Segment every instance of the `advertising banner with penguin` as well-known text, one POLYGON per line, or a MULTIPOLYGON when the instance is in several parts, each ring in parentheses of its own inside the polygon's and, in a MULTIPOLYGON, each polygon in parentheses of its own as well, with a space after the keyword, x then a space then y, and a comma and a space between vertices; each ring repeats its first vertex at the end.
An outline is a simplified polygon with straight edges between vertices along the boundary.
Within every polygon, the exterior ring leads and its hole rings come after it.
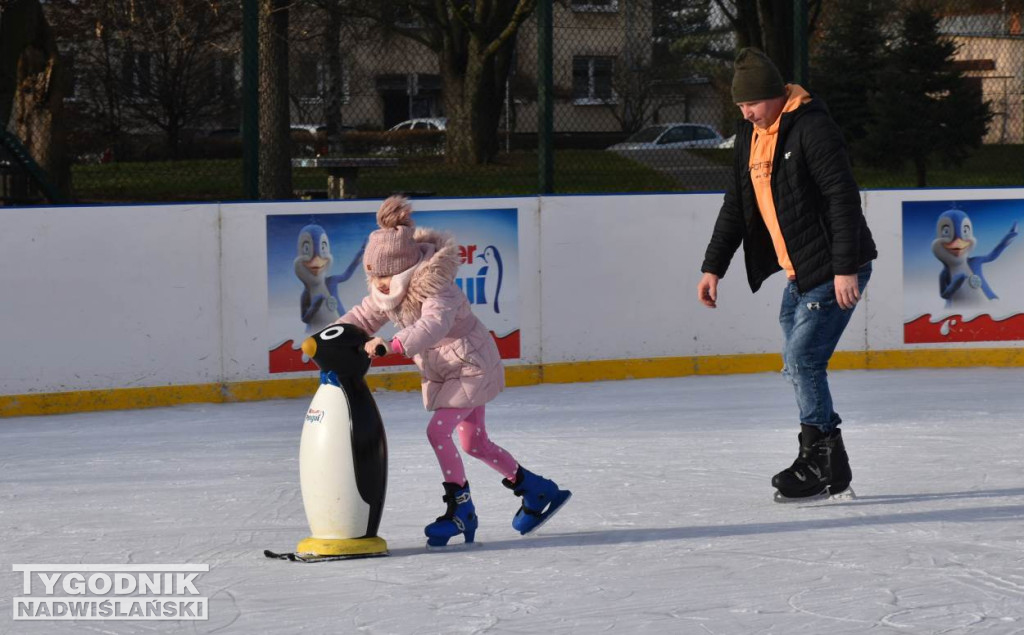
POLYGON ((972 200, 960 202, 903 202, 904 343, 976 342, 1024 340, 1024 287, 1021 283, 1021 275, 1024 270, 1024 244, 1017 239, 1024 219, 1024 199, 972 200))
MULTIPOLYGON (((377 226, 376 213, 306 215, 267 215, 267 226, 269 373, 317 370, 316 364, 304 357, 300 347, 304 337, 325 327, 363 300, 368 291, 362 260, 367 237, 377 226)), ((448 232, 454 236, 462 259, 456 282, 467 296, 474 312, 493 334, 503 359, 520 358, 520 328, 518 314, 518 218, 516 208, 416 211, 413 216, 417 226, 448 232)), ((396 354, 373 360, 374 366, 413 364, 411 360, 396 354)), ((379 332, 386 340, 397 331, 389 324, 379 332)))

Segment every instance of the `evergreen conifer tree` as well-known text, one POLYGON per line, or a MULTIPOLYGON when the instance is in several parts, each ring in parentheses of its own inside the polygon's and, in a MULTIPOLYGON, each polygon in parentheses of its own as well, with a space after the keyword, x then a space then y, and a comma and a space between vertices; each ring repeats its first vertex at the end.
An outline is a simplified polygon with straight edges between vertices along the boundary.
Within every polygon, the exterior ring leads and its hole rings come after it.
POLYGON ((824 99, 833 117, 841 128, 848 144, 855 153, 857 142, 866 136, 871 114, 867 96, 877 90, 878 76, 885 63, 886 45, 885 25, 890 11, 888 3, 880 2, 845 2, 836 4, 824 24, 815 48, 809 89, 824 99))
POLYGON ((863 146, 866 155, 879 167, 900 168, 907 160, 914 166, 918 187, 926 186, 928 162, 934 158, 946 165, 959 166, 969 155, 971 149, 979 147, 992 116, 987 102, 981 100, 978 89, 965 79, 953 63, 957 45, 939 33, 937 16, 923 4, 915 4, 904 14, 899 35, 888 56, 885 68, 880 72, 877 92, 868 97, 872 117, 863 146))

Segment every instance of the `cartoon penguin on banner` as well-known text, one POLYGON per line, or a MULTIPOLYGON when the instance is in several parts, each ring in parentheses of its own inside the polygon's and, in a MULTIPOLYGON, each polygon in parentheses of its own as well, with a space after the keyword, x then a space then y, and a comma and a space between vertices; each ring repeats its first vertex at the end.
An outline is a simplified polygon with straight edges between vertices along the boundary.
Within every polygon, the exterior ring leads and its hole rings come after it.
POLYGON ((476 272, 469 277, 456 279, 456 284, 466 295, 471 305, 478 305, 485 306, 491 309, 497 314, 501 313, 499 301, 504 273, 502 260, 497 247, 490 245, 476 257, 483 261, 484 265, 478 268, 476 272))
POLYGON ((952 208, 939 215, 936 227, 936 238, 932 244, 932 252, 944 266, 939 278, 940 296, 945 299, 947 308, 966 307, 976 307, 998 297, 988 284, 983 272, 983 265, 995 260, 1018 234, 1016 222, 993 250, 985 256, 969 256, 977 244, 971 219, 963 210, 952 208))
POLYGON ((377 535, 385 500, 387 480, 387 447, 385 431, 380 415, 365 378, 371 362, 363 347, 370 337, 355 325, 339 324, 330 326, 303 341, 301 350, 321 368, 319 386, 306 413, 300 444, 300 476, 303 504, 312 535, 298 543, 296 553, 282 554, 266 551, 266 557, 308 562, 387 555, 387 543, 377 535))
POLYGON ((493 311, 497 314, 501 314, 499 300, 503 278, 503 265, 500 253, 496 246, 490 245, 485 248, 480 257, 487 265, 479 270, 478 275, 485 278, 485 298, 492 298, 491 304, 493 311), (492 265, 495 270, 493 274, 488 271, 492 265))
POLYGON ((303 227, 299 232, 297 244, 297 253, 294 263, 295 274, 304 285, 304 289, 300 297, 300 318, 306 325, 306 333, 316 333, 339 318, 345 311, 338 296, 337 286, 350 278, 362 259, 365 243, 355 255, 345 271, 339 275, 328 276, 333 262, 329 239, 323 227, 314 222, 303 227))

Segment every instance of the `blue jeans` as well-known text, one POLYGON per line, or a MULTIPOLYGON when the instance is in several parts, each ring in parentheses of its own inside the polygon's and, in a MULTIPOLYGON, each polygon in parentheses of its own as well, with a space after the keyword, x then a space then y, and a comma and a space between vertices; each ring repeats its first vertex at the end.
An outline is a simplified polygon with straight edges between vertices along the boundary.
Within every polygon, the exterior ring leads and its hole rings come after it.
MULTIPOLYGON (((803 293, 799 292, 796 282, 790 280, 784 291, 779 317, 784 337, 783 352, 783 375, 794 385, 801 423, 814 426, 829 434, 842 420, 834 410, 827 378, 828 363, 854 311, 840 308, 835 296, 834 281, 829 281, 803 293)), ((858 285, 862 294, 872 272, 871 262, 858 271, 858 285)))

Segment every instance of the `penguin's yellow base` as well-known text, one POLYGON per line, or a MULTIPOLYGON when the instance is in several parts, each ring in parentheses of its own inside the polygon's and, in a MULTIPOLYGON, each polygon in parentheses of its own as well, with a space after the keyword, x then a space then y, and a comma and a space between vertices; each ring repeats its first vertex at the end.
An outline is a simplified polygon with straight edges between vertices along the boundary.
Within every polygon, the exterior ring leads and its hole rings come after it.
POLYGON ((377 536, 351 539, 327 539, 311 537, 306 538, 299 542, 296 549, 296 553, 311 553, 323 556, 335 556, 366 557, 387 554, 387 544, 385 540, 377 536))

